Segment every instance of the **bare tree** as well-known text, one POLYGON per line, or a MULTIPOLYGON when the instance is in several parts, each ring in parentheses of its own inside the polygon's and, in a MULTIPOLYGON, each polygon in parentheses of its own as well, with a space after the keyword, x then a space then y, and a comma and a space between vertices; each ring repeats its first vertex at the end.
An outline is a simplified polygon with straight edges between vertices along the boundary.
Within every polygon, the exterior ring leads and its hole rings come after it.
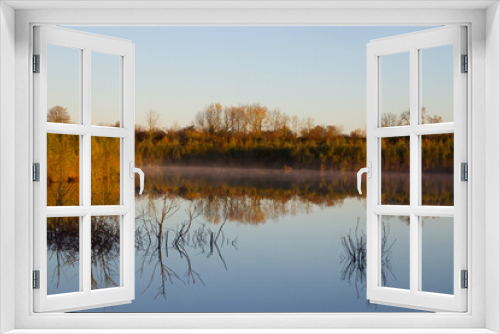
POLYGON ((146 124, 150 133, 151 134, 156 131, 158 130, 160 123, 160 114, 153 110, 151 110, 146 113, 145 118, 146 124))
POLYGON ((268 116, 268 127, 270 131, 285 133, 284 132, 289 129, 290 123, 291 121, 289 116, 280 112, 279 109, 274 109, 276 110, 271 111, 268 116))
POLYGON ((302 136, 307 136, 312 130, 314 126, 314 119, 311 117, 307 117, 307 119, 303 119, 301 123, 302 123, 300 127, 300 132, 302 136))
POLYGON ((67 112, 67 108, 65 108, 61 106, 55 106, 50 109, 47 114, 47 121, 49 122, 62 123, 71 123, 69 113, 67 112))
POLYGON ((422 107, 421 111, 422 123, 422 124, 441 123, 443 122, 442 117, 437 115, 432 116, 428 115, 427 116, 427 112, 426 107, 422 107))
POLYGON ((400 114, 400 118, 398 124, 399 126, 403 126, 410 125, 410 109, 408 108, 409 109, 405 111, 400 114))
POLYGON ((298 134, 300 131, 300 120, 298 116, 294 115, 291 119, 291 130, 296 134, 298 134))
POLYGON ((229 107, 224 108, 223 125, 223 130, 227 132, 231 132, 233 133, 237 132, 237 128, 238 110, 241 107, 231 106, 229 107))
POLYGON ((207 129, 207 128, 205 120, 205 116, 204 112, 201 111, 197 113, 194 120, 194 124, 198 129, 202 131, 206 131, 207 129))
POLYGON ((222 107, 220 103, 214 103, 205 109, 205 122, 209 132, 214 133, 220 131, 222 128, 222 115, 223 111, 222 107))
POLYGON ((234 110, 234 132, 239 133, 246 133, 246 132, 248 128, 248 122, 245 111, 246 107, 247 106, 241 105, 234 110))
POLYGON ((389 127, 398 126, 398 118, 396 114, 390 113, 383 113, 381 119, 381 126, 384 127, 389 127))

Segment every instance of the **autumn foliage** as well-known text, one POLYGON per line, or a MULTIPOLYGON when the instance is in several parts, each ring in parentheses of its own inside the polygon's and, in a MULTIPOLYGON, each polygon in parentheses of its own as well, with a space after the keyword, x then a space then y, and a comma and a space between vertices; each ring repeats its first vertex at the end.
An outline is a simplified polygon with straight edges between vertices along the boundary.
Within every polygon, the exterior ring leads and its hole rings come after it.
MULTIPOLYGON (((277 110, 270 111, 267 107, 257 104, 224 107, 216 102, 198 113, 190 126, 182 128, 176 127, 162 129, 158 126, 159 118, 157 113, 151 112, 146 116, 146 120, 154 119, 153 123, 148 121, 145 127, 137 126, 136 131, 136 163, 144 165, 152 164, 175 165, 204 165, 293 169, 313 169, 339 171, 347 170, 356 171, 366 165, 366 131, 357 129, 348 134, 343 133, 343 126, 327 125, 318 125, 310 118, 301 120, 295 116, 291 117, 277 110)), ((453 168, 453 135, 438 135, 422 137, 423 167, 427 172, 450 172, 453 168)), ((405 138, 386 138, 382 143, 383 167, 385 171, 397 172, 409 170, 409 137, 405 138)), ((384 114, 382 118, 382 126, 407 126, 408 113, 401 113, 401 115, 384 114)), ((424 124, 443 121, 437 116, 427 116, 424 108, 422 118, 424 124)))
POLYGON ((311 118, 302 121, 297 116, 291 117, 276 110, 271 111, 266 107, 258 104, 223 107, 219 104, 212 104, 203 111, 197 114, 191 126, 183 128, 171 128, 160 130, 155 123, 153 132, 149 129, 153 126, 147 123, 148 129, 140 126, 136 128, 136 164, 220 165, 244 167, 256 167, 290 169, 357 170, 365 164, 366 148, 365 132, 359 128, 348 135, 342 133, 342 127, 331 125, 315 125, 311 118))

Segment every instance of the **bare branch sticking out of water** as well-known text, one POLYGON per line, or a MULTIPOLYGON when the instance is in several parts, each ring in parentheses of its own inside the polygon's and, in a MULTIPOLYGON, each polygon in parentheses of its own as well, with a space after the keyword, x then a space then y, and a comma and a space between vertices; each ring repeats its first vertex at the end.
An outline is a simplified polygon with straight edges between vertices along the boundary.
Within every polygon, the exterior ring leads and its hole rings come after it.
MULTIPOLYGON (((347 236, 341 236, 341 243, 343 252, 340 256, 340 263, 342 264, 341 273, 341 281, 347 281, 350 285, 353 280, 356 293, 357 299, 361 298, 362 291, 366 289, 367 248, 366 250, 367 239, 366 233, 359 228, 359 219, 358 217, 353 236, 351 229, 347 236)), ((392 269, 391 256, 392 258, 392 249, 398 239, 390 240, 390 227, 384 222, 382 222, 381 253, 382 258, 381 265, 381 280, 382 286, 387 286, 387 276, 390 274, 395 281, 397 279, 392 269)), ((368 307, 377 306, 368 302, 368 307)))

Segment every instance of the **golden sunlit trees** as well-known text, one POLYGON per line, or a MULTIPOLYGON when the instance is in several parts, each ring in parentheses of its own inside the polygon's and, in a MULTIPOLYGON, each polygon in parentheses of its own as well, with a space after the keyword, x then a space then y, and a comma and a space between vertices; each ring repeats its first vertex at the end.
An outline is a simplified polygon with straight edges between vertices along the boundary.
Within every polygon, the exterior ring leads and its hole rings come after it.
POLYGON ((140 128, 136 128, 136 162, 140 164, 156 163, 193 164, 214 164, 256 166, 275 168, 299 168, 343 170, 360 168, 364 162, 365 140, 360 131, 356 137, 351 137, 342 133, 342 127, 331 125, 325 126, 315 125, 312 117, 301 121, 297 116, 291 117, 277 110, 270 110, 266 107, 258 104, 231 106, 224 107, 219 103, 213 103, 197 114, 192 126, 181 129, 171 129, 149 133, 140 128), (351 153, 357 160, 347 156, 351 153))
POLYGON ((350 132, 350 137, 355 138, 366 138, 366 129, 360 129, 358 128, 350 132))
MULTIPOLYGON (((311 117, 302 120, 295 116, 291 117, 278 110, 271 110, 259 104, 240 105, 223 107, 220 103, 213 103, 197 114, 192 126, 180 129, 171 128, 164 131, 158 130, 150 134, 138 128, 136 132, 136 159, 138 164, 173 164, 186 165, 195 164, 295 169, 348 170, 357 170, 365 165, 366 155, 366 129, 355 129, 349 134, 344 134, 342 125, 317 125, 311 117)), ((403 158, 408 155, 409 148, 396 142, 397 150, 388 152, 384 164, 388 171, 401 171, 409 167, 403 158)), ((396 126, 407 125, 409 120, 409 111, 404 111, 398 115, 386 114, 382 119, 382 124, 396 126)), ((438 151, 445 158, 436 160, 446 166, 453 165, 452 150, 452 138, 445 144, 435 144, 443 146, 438 151)), ((424 107, 423 114, 426 122, 440 122, 440 116, 427 116, 424 107)), ((444 168, 432 165, 430 172, 442 172, 444 168)), ((424 141, 422 148, 429 150, 424 141)))
POLYGON ((91 205, 120 205, 120 138, 98 137, 91 137, 91 205))
POLYGON ((198 113, 195 119, 195 123, 201 130, 205 132, 214 133, 218 132, 222 130, 223 121, 222 116, 223 118, 223 111, 222 107, 219 103, 215 103, 210 105, 202 112, 198 113))
POLYGON ((259 135, 263 131, 265 126, 268 119, 268 108, 259 104, 254 104, 246 106, 246 117, 248 121, 249 129, 253 134, 259 135))
POLYGON ((47 134, 47 206, 56 206, 79 205, 79 136, 58 134, 47 134))

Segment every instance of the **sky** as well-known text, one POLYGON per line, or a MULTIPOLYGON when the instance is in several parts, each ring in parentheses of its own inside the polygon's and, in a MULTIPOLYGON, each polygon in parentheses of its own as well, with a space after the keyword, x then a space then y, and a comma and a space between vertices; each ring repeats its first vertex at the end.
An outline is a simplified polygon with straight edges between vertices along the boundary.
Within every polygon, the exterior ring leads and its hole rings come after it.
MULTIPOLYGON (((364 128, 366 123, 366 46, 370 40, 423 30, 432 27, 273 27, 135 27, 69 27, 73 29, 131 40, 135 45, 136 59, 136 123, 143 124, 146 111, 153 110, 161 115, 161 125, 168 127, 174 124, 185 126, 190 125, 196 114, 212 103, 219 102, 224 106, 257 103, 301 118, 312 117, 316 124, 341 125, 347 133, 356 128, 364 128)), ((92 54, 92 124, 112 124, 118 120, 118 74, 117 56, 92 54)), ((437 114, 452 110, 452 77, 449 46, 424 51, 430 54, 422 58, 423 78, 422 98, 429 112, 437 114)), ((63 103, 71 110, 78 109, 78 52, 73 50, 49 52, 62 47, 49 46, 48 59, 48 108, 63 103), (70 51, 77 56, 68 57, 70 51)), ((401 60, 382 60, 384 75, 382 91, 386 108, 397 113, 401 108, 408 109, 409 63, 404 61, 404 55, 395 55, 401 60)))

